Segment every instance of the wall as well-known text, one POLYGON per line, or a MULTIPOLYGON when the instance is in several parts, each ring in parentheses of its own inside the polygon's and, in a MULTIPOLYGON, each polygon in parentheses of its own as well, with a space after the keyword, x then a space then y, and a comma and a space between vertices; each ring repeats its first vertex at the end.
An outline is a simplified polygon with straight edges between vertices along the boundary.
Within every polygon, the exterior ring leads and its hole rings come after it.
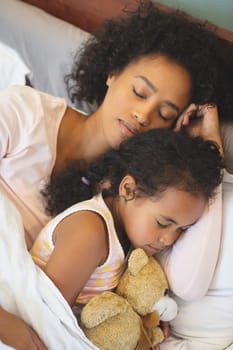
POLYGON ((233 31, 233 0, 161 0, 155 1, 156 2, 176 8, 178 8, 187 12, 194 16, 205 20, 206 19, 211 22, 214 23, 223 28, 233 31))

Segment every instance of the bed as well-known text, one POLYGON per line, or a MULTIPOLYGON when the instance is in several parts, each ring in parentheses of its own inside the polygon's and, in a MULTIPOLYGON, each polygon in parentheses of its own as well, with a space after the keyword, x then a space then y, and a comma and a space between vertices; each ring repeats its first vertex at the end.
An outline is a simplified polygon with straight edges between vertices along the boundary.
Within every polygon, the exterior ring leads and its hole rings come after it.
MULTIPOLYGON (((71 105, 64 82, 64 76, 69 72, 73 57, 80 45, 93 35, 97 27, 106 19, 120 15, 125 6, 135 7, 138 0, 106 0, 103 7, 103 0, 29 0, 25 1, 15 0, 0 0, 0 41, 16 51, 20 58, 25 64, 23 72, 33 86, 38 89, 65 98, 71 105)), ((31 301, 41 299, 37 313, 37 319, 33 319, 27 303, 27 286, 25 276, 27 272, 34 274, 35 266, 31 264, 24 246, 21 221, 9 203, 0 197, 0 208, 1 218, 16 217, 15 221, 11 221, 10 229, 16 234, 15 244, 8 250, 0 244, 0 255, 4 262, 9 260, 9 264, 24 266, 24 274, 17 274, 12 282, 10 278, 10 268, 4 272, 9 287, 4 300, 0 297, 0 304, 13 297, 17 298, 18 304, 13 306, 19 308, 22 304, 23 311, 17 308, 17 312, 25 318, 43 337, 45 336, 52 349, 70 349, 62 343, 64 331, 66 331, 72 348, 90 350, 97 349, 88 343, 77 328, 75 321, 69 311, 62 320, 50 310, 60 310, 61 315, 67 312, 67 306, 63 301, 60 295, 53 288, 50 281, 37 270, 37 280, 33 276, 29 283, 35 282, 34 292, 29 294, 31 301), (16 295, 11 295, 11 283, 15 283, 16 279, 20 285, 16 295), (41 324, 46 326, 38 329, 38 319, 39 315, 41 324), (51 302, 55 306, 48 309, 45 305, 51 302), (43 321, 49 317, 50 325, 43 321), (54 330, 49 335, 47 329, 54 330), (61 328, 62 322, 65 329, 61 328), (25 296, 22 301, 21 295, 25 296), (81 345, 77 346, 79 340, 81 345), (15 259, 11 260, 13 255, 15 259)), ((233 71, 233 32, 215 26, 216 31, 220 38, 229 63, 229 73, 233 71)), ((233 174, 233 124, 223 127, 228 168, 233 174)), ((9 227, 5 221, 1 220, 2 231, 5 236, 5 242, 9 241, 9 227)), ((79 108, 84 109, 87 113, 92 110, 92 106, 80 104, 79 108)), ((172 11, 172 9, 162 6, 165 11, 172 11)))

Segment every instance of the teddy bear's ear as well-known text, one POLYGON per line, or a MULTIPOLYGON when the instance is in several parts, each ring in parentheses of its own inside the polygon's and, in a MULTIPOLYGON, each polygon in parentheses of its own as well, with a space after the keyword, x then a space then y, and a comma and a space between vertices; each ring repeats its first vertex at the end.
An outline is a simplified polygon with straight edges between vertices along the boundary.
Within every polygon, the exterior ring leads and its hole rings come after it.
POLYGON ((128 263, 128 269, 131 274, 134 275, 134 276, 138 274, 143 267, 148 264, 148 257, 144 250, 140 248, 136 248, 138 249, 133 250, 129 258, 128 263))

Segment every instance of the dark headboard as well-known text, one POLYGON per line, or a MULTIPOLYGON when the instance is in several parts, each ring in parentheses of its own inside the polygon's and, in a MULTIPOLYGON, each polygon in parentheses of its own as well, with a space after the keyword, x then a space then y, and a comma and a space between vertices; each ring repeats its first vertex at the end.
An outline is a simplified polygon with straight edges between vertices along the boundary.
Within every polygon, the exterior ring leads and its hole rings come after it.
MULTIPOLYGON (((104 20, 115 17, 120 15, 125 7, 135 8, 139 4, 137 0, 88 0, 39 0, 23 0, 26 2, 40 8, 53 15, 63 20, 81 28, 93 34, 95 30, 104 20)), ((214 25, 216 31, 223 41, 227 51, 230 55, 233 58, 233 32, 223 28, 214 25)), ((166 11, 172 11, 173 9, 160 4, 154 4, 166 11)), ((233 59, 232 60, 232 67, 233 65, 233 59)))

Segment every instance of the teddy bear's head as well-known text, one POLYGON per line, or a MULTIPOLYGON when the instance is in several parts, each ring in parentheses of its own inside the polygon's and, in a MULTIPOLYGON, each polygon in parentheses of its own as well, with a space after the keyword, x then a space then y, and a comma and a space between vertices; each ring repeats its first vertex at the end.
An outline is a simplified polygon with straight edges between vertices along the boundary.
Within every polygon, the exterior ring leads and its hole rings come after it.
POLYGON ((132 251, 128 261, 128 267, 124 273, 116 290, 116 293, 106 292, 92 299, 83 309, 81 315, 81 326, 89 339, 102 350, 134 350, 139 342, 142 338, 142 334, 146 334, 148 344, 155 346, 163 340, 163 334, 160 328, 158 327, 160 320, 168 321, 172 319, 176 316, 177 308, 176 303, 170 298, 166 296, 168 285, 164 272, 158 262, 152 257, 148 257, 143 249, 138 248, 132 251), (143 326, 142 316, 146 318, 149 314, 154 316, 150 319, 150 327, 145 331, 146 326, 143 326), (153 319, 153 324, 151 324, 151 319, 153 319))
POLYGON ((127 299, 130 304, 137 313, 143 316, 155 310, 157 310, 160 315, 160 320, 166 321, 175 317, 177 309, 175 302, 171 301, 173 306, 169 306, 169 313, 164 304, 169 304, 167 295, 168 289, 168 283, 163 270, 159 263, 152 257, 148 257, 143 249, 138 248, 132 251, 128 261, 128 266, 119 283, 117 288, 116 293, 127 299), (161 308, 163 308, 163 312, 161 312, 161 308))

